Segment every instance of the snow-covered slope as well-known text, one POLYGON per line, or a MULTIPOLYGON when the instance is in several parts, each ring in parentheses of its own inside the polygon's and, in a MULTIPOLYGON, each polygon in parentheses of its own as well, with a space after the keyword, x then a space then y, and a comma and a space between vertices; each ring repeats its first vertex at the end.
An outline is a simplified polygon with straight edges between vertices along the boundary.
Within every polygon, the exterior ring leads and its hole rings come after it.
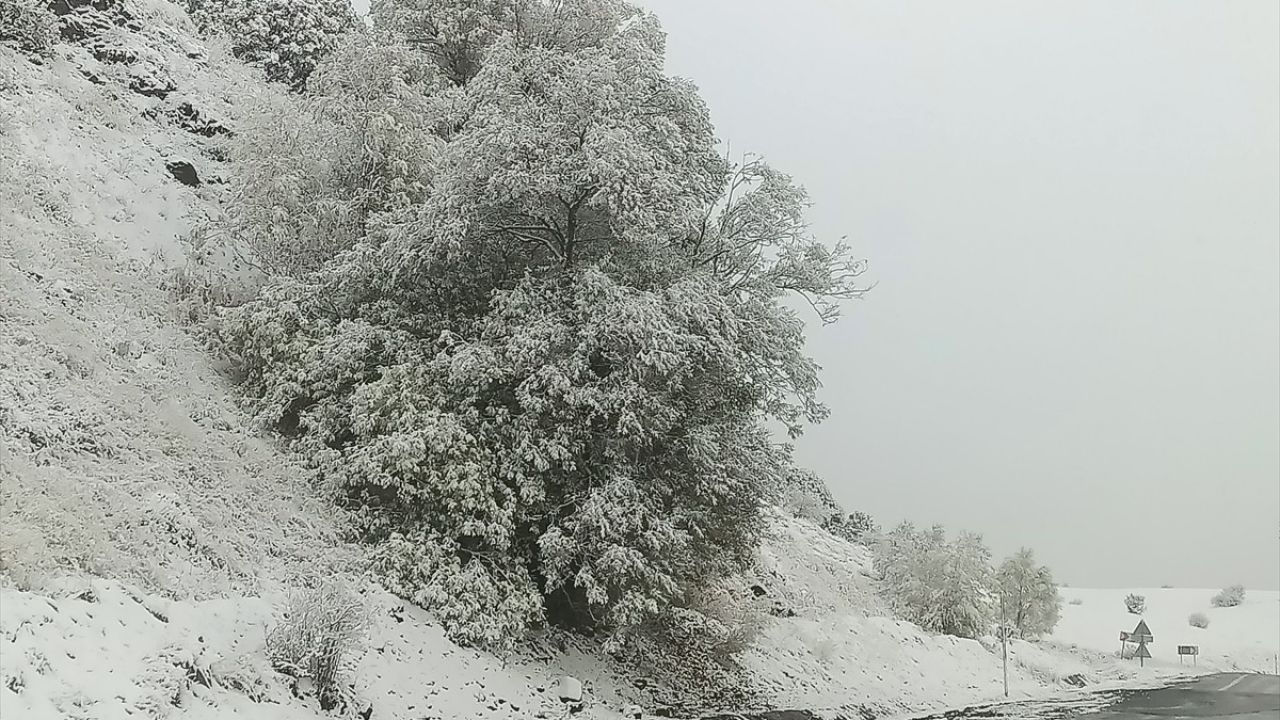
MULTIPOLYGON (((1198 668, 1274 673, 1280 653, 1280 591, 1248 591, 1244 603, 1236 607, 1215 608, 1210 605, 1217 590, 1169 588, 1157 589, 1093 589, 1063 588, 1064 606, 1062 619, 1052 637, 1056 641, 1116 654, 1120 651, 1119 632, 1134 630, 1139 620, 1145 620, 1156 640, 1149 646, 1154 665, 1179 666, 1177 645, 1198 645, 1200 654, 1195 664, 1198 668), (1146 598, 1146 611, 1140 616, 1128 613, 1123 600, 1131 592, 1146 598), (1189 615, 1202 611, 1210 621, 1207 629, 1192 627, 1188 622, 1189 615)), ((1190 667, 1191 658, 1181 661, 1190 667)))

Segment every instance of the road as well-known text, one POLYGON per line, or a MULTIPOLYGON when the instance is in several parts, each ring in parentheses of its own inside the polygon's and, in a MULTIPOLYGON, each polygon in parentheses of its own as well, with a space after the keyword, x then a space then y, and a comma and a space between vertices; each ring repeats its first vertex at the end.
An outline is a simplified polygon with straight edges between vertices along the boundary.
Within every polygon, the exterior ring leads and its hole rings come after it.
POLYGON ((1170 687, 1136 692, 1125 696, 1118 702, 1098 712, 1080 716, 1098 720, 1148 720, 1194 718, 1227 718, 1255 720, 1280 720, 1280 676, 1253 674, 1217 674, 1170 687))
MULTIPOLYGON (((1049 700, 1002 703, 957 709, 920 718, 916 720, 1185 720, 1202 719, 1251 720, 1280 720, 1280 676, 1238 673, 1227 673, 1206 676, 1166 687, 1146 690, 1111 690, 1066 700, 1049 700)), ((818 720, 826 715, 800 710, 776 711, 706 716, 700 720, 818 720)))

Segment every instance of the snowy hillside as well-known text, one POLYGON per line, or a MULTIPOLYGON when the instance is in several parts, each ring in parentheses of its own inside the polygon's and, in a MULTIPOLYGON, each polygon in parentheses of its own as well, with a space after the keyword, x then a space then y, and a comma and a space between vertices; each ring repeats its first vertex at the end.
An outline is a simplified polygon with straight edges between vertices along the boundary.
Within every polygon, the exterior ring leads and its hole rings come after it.
MULTIPOLYGON (((1119 631, 1132 631, 1140 619, 1145 620, 1156 640, 1149 647, 1154 665, 1179 666, 1177 645, 1198 645, 1200 654, 1196 666, 1202 669, 1237 670, 1274 673, 1280 652, 1280 592, 1249 590, 1242 605, 1235 607, 1212 607, 1211 598, 1219 591, 1213 590, 1170 588, 1158 589, 1097 589, 1063 588, 1064 605, 1062 619, 1053 636, 1053 640, 1103 652, 1119 653, 1119 631), (1147 607, 1141 616, 1129 614, 1123 600, 1130 592, 1145 596, 1147 607), (1187 620, 1192 613, 1204 613, 1209 622, 1206 628, 1192 627, 1187 620)), ((1190 658, 1185 658, 1186 667, 1191 667, 1190 658)))

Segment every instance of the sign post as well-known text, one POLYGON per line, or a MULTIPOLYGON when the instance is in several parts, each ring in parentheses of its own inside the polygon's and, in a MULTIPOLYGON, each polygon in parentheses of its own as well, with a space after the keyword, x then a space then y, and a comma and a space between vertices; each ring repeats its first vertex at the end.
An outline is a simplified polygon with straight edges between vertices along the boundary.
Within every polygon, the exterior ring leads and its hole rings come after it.
POLYGON ((1140 667, 1144 667, 1144 660, 1152 657, 1144 642, 1140 642, 1137 649, 1136 654, 1140 661, 1140 667))
POLYGON ((1198 646, 1194 645, 1178 645, 1178 653, 1180 661, 1180 664, 1183 664, 1183 657, 1188 655, 1193 658, 1193 666, 1197 665, 1198 650, 1198 646))
POLYGON ((997 631, 1002 643, 1003 684, 1005 697, 1009 697, 1008 672, 1008 641, 1013 634, 1014 629, 1011 625, 1002 624, 997 627, 997 631))
POLYGON ((1120 659, 1124 660, 1124 653, 1127 648, 1127 644, 1130 640, 1130 633, 1125 631, 1120 631, 1121 650, 1120 655, 1120 659))

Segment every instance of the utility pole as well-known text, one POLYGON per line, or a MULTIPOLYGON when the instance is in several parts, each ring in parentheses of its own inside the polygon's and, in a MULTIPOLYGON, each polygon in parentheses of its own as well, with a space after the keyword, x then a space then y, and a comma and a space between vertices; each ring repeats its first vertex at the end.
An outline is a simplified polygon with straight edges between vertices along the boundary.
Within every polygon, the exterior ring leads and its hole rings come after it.
POLYGON ((1001 592, 1000 601, 1000 610, 1001 614, 1000 621, 997 627, 1002 644, 1002 664, 1004 696, 1009 698, 1008 667, 1008 640, 1012 629, 1006 622, 1007 617, 1004 594, 1001 592))

